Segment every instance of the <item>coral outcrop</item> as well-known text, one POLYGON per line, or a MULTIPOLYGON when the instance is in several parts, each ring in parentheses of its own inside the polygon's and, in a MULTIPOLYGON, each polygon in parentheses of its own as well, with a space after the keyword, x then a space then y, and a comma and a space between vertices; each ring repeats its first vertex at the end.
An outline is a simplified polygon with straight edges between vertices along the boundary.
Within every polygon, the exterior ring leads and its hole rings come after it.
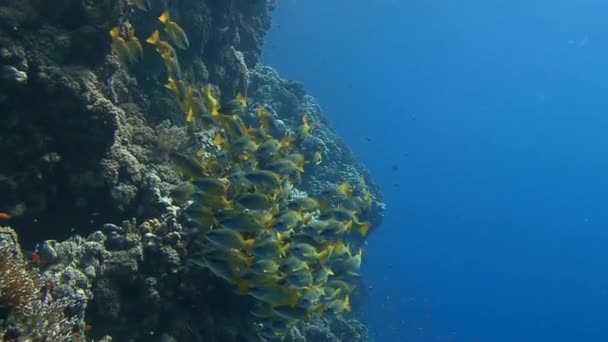
MULTIPOLYGON (((50 340, 77 340, 86 334, 87 339, 125 341, 257 341, 261 339, 257 322, 249 313, 253 299, 235 294, 232 287, 189 261, 198 241, 179 219, 181 208, 173 205, 169 193, 183 178, 168 157, 172 151, 213 152, 213 132, 194 129, 170 91, 166 90, 167 70, 155 47, 144 42, 156 28, 165 34, 157 18, 165 7, 188 35, 189 49, 177 51, 182 78, 197 88, 213 83, 219 102, 226 103, 239 93, 246 94, 250 105, 242 114, 244 121, 255 121, 257 105, 262 105, 285 131, 297 129, 304 112, 315 127, 314 134, 303 142, 305 151, 318 151, 323 159, 314 172, 303 174, 299 188, 315 198, 341 183, 364 184, 369 191, 370 209, 359 219, 371 222, 371 230, 381 222, 384 208, 380 194, 369 174, 330 127, 317 101, 299 83, 282 79, 273 69, 259 64, 265 32, 270 26, 274 0, 151 1, 147 12, 125 0, 44 1, 36 0, 11 1, 0 0, 0 156, 0 212, 11 215, 11 224, 18 229, 24 247, 35 252, 34 257, 23 256, 13 244, 0 250, 5 268, 0 264, 0 302, 15 279, 25 279, 23 284, 34 284, 20 294, 25 306, 11 299, 0 303, 0 309, 11 308, 2 318, 2 331, 21 324, 16 336, 39 336, 26 331, 16 312, 33 305, 53 313, 59 327, 70 326, 50 340), (109 32, 112 27, 131 28, 143 45, 143 59, 137 63, 124 63, 113 49, 109 32)), ((358 321, 337 316, 303 322, 290 328, 287 341, 367 341, 366 329, 358 321)), ((43 313, 25 310, 31 315, 43 313)))

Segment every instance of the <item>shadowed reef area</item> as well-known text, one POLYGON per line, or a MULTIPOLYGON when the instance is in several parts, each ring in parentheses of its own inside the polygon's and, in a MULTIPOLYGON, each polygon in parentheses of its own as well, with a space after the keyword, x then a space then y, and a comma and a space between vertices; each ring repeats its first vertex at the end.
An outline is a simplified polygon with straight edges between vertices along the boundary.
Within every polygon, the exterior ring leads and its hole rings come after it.
POLYGON ((0 334, 8 341, 368 341, 367 328, 356 319, 364 281, 359 273, 366 238, 381 223, 384 207, 378 187, 340 138, 332 131, 317 101, 307 94, 302 84, 281 78, 274 69, 259 63, 265 32, 270 26, 274 0, 186 0, 182 1, 138 0, 0 0, 0 226, 0 284, 0 334))

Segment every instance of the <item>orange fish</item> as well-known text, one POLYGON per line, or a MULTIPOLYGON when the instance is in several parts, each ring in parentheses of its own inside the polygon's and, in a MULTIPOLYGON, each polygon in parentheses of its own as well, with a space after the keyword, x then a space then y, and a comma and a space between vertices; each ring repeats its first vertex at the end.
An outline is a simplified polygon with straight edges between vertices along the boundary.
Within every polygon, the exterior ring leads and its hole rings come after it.
POLYGON ((41 258, 40 254, 36 252, 32 252, 31 254, 31 258, 34 263, 39 264, 41 263, 41 258))
POLYGON ((10 220, 12 217, 12 215, 4 212, 0 212, 0 220, 10 220))

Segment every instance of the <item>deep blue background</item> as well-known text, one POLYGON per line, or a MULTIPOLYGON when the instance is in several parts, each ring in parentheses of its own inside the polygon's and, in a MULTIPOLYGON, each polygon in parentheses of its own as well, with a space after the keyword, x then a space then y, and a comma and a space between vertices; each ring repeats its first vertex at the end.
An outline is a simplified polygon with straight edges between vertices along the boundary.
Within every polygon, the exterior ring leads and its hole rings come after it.
POLYGON ((265 51, 265 63, 277 68, 286 77, 302 81, 310 92, 318 98, 333 126, 370 170, 383 189, 388 207, 383 225, 370 238, 364 268, 365 276, 373 287, 370 302, 362 309, 377 341, 516 341, 608 341, 608 66, 608 5, 603 1, 376 0, 280 0, 265 51))

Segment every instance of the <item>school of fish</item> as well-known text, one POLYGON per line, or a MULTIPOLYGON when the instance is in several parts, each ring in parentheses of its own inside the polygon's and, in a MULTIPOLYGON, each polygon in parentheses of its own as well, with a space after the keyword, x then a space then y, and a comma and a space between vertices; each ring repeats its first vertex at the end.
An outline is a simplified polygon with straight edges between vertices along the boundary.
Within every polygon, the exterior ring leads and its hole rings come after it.
MULTIPOLYGON (((255 304, 250 312, 260 323, 262 336, 268 339, 281 339, 292 325, 317 315, 350 311, 350 298, 355 289, 363 255, 362 248, 371 225, 359 219, 371 209, 373 197, 363 178, 353 184, 345 182, 324 192, 318 199, 302 196, 303 192, 297 190, 303 175, 323 163, 323 151, 309 151, 299 147, 314 133, 315 126, 305 113, 296 129, 283 133, 277 129, 277 119, 262 105, 251 105, 240 92, 230 101, 219 101, 218 88, 210 84, 199 89, 183 80, 175 46, 180 50, 186 50, 190 44, 185 31, 164 10, 158 19, 168 39, 162 40, 161 30, 155 30, 145 41, 154 47, 165 64, 167 77, 166 87, 183 113, 186 122, 196 128, 214 131, 215 152, 201 151, 189 154, 175 151, 168 156, 183 176, 183 181, 170 192, 174 203, 180 206, 182 224, 195 232, 203 242, 201 250, 188 256, 190 264, 204 268, 233 286, 235 293, 253 297, 255 304), (242 114, 247 111, 256 111, 257 121, 245 123, 242 114)), ((112 50, 125 66, 142 60, 143 50, 131 25, 125 23, 110 30, 112 50)), ((153 11, 148 1, 129 0, 128 4, 146 12, 153 11)))

